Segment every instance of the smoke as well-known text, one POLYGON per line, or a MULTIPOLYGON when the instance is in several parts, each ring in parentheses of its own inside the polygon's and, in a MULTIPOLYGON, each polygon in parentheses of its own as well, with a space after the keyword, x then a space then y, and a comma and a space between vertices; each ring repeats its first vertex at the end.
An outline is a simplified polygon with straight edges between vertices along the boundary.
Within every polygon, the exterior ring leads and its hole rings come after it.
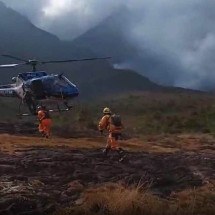
MULTIPOLYGON (((139 21, 130 25, 130 41, 133 41, 140 46, 142 45, 142 49, 149 49, 165 60, 171 62, 175 65, 175 70, 180 70, 180 75, 175 74, 176 77, 173 84, 179 86, 194 88, 200 88, 205 84, 205 80, 213 79, 215 82, 215 75, 214 71, 215 67, 215 27, 214 25, 215 15, 214 11, 215 7, 215 2, 211 0, 185 0, 181 1, 161 0, 148 1, 146 0, 138 6, 144 10, 143 15, 136 13, 139 19, 139 21)), ((173 69, 171 73, 176 73, 173 69)))
POLYGON ((117 63, 113 64, 113 67, 116 69, 131 69, 134 67, 132 65, 127 62, 125 63, 117 63))
MULTIPOLYGON (((71 40, 99 23, 115 11, 120 8, 126 7, 129 12, 127 20, 123 27, 126 39, 139 50, 139 56, 148 51, 150 55, 155 57, 156 65, 151 65, 151 69, 149 72, 154 80, 164 83, 167 79, 172 85, 193 88, 200 88, 215 84, 215 27, 214 23, 215 19, 215 0, 209 0, 133 0, 59 0, 21 0, 7 0, 1 0, 7 5, 18 11, 26 16, 36 25, 59 36, 62 39, 71 40)), ((120 65, 126 65, 126 62, 120 65)))

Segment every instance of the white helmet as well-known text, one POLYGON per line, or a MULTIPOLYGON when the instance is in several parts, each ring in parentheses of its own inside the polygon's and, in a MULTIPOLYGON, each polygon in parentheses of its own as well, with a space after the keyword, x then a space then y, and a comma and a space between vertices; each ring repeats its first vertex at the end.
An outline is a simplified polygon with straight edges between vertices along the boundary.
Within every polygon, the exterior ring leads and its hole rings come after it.
POLYGON ((111 114, 111 110, 107 107, 106 106, 103 110, 103 113, 106 114, 111 114))

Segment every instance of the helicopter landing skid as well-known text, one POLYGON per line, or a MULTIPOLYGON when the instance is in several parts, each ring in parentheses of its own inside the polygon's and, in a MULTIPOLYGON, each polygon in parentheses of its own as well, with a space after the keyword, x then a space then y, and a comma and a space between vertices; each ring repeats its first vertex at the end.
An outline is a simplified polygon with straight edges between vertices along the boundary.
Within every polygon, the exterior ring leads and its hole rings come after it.
POLYGON ((71 110, 71 107, 70 109, 68 108, 64 109, 50 109, 49 112, 65 112, 71 110))
MULTIPOLYGON (((51 113, 58 112, 58 113, 62 112, 66 112, 71 110, 72 108, 72 106, 68 106, 68 108, 62 109, 59 108, 55 109, 49 109, 48 111, 51 113)), ((30 113, 20 113, 16 115, 20 117, 25 116, 36 116, 30 113)))
POLYGON ((34 115, 27 113, 20 113, 15 116, 19 117, 30 116, 34 116, 34 115))

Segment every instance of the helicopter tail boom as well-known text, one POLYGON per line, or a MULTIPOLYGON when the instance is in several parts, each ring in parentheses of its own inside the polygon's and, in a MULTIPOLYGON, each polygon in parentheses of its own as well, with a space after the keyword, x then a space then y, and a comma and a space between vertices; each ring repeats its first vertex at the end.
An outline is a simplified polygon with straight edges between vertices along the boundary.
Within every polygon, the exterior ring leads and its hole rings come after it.
POLYGON ((12 86, 3 85, 5 86, 0 86, 0 97, 18 97, 16 92, 12 86))

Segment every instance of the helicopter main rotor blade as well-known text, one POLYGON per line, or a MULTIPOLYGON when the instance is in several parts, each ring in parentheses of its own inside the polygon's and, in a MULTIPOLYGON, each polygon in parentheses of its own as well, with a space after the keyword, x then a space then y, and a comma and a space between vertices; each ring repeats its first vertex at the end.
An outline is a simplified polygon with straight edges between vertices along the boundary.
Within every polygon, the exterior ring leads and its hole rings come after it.
POLYGON ((86 61, 96 60, 105 59, 109 59, 112 57, 106 57, 102 58, 92 58, 78 59, 66 60, 52 61, 45 61, 41 62, 41 64, 52 63, 58 63, 71 62, 86 61))
POLYGON ((8 64, 4 65, 0 65, 0 68, 12 68, 18 66, 20 64, 8 64))
POLYGON ((25 65, 25 63, 21 64, 10 64, 0 65, 0 68, 13 68, 17 66, 25 65))
POLYGON ((14 59, 25 62, 27 63, 28 61, 24 59, 19 58, 11 55, 4 54, 1 56, 10 58, 14 59))

